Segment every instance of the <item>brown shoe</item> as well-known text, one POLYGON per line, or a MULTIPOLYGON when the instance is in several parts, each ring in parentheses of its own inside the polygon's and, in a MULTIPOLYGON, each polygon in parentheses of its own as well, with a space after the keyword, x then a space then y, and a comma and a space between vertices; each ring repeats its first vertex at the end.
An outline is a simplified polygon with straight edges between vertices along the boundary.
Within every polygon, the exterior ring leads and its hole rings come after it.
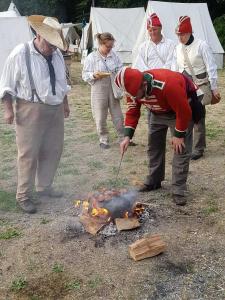
POLYGON ((57 198, 61 198, 63 196, 63 192, 61 191, 57 191, 52 188, 48 189, 47 189, 43 191, 37 191, 37 196, 39 197, 48 196, 46 197, 57 198))
POLYGON ((181 206, 182 206, 186 205, 187 201, 187 198, 185 196, 179 195, 175 195, 175 193, 172 197, 175 204, 181 206))
POLYGON ((28 199, 27 200, 21 201, 17 201, 17 204, 20 208, 21 209, 25 212, 31 214, 36 212, 36 208, 32 201, 28 199))
POLYGON ((146 185, 145 183, 145 185, 141 187, 138 191, 141 192, 147 192, 161 188, 161 182, 158 183, 149 185, 146 185))

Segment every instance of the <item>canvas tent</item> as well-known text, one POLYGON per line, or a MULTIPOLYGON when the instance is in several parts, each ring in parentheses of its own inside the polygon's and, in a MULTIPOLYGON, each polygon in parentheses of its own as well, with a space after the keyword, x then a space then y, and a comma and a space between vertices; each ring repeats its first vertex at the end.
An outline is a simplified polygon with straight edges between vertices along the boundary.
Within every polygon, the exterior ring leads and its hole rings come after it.
POLYGON ((18 10, 16 6, 12 0, 9 6, 8 11, 14 11, 15 12, 17 16, 21 16, 21 15, 18 10))
POLYGON ((138 38, 133 50, 133 60, 134 62, 137 55, 138 48, 143 41, 149 37, 147 32, 146 25, 147 16, 155 12, 159 17, 162 23, 163 29, 163 34, 168 38, 173 39, 177 44, 178 40, 175 31, 178 22, 178 18, 181 16, 186 15, 190 16, 195 37, 201 39, 206 40, 211 47, 218 67, 220 70, 223 66, 223 57, 224 51, 221 45, 214 28, 209 13, 208 8, 206 3, 175 3, 156 1, 149 1, 148 4, 144 20, 141 29, 139 33, 138 38))
POLYGON ((69 44, 75 44, 75 41, 77 41, 77 44, 80 40, 80 38, 74 26, 76 25, 72 23, 62 23, 62 27, 63 35, 65 39, 65 40, 69 42, 69 44))
POLYGON ((92 7, 91 9, 89 27, 86 29, 87 33, 87 38, 84 42, 86 48, 97 49, 97 42, 94 38, 97 33, 110 32, 115 38, 115 50, 118 54, 124 63, 131 63, 132 59, 132 52, 133 46, 137 39, 138 35, 145 13, 143 7, 135 8, 122 9, 108 8, 102 8, 92 7))
POLYGON ((16 45, 26 42, 32 38, 32 34, 26 17, 1 17, 1 14, 0 17, 0 42, 1 40, 0 49, 0 77, 2 72, 2 71, 6 58, 16 45))
POLYGON ((79 52, 82 53, 83 50, 88 48, 88 35, 89 27, 90 29, 89 23, 85 23, 87 24, 83 27, 85 28, 82 28, 82 34, 79 48, 79 52))

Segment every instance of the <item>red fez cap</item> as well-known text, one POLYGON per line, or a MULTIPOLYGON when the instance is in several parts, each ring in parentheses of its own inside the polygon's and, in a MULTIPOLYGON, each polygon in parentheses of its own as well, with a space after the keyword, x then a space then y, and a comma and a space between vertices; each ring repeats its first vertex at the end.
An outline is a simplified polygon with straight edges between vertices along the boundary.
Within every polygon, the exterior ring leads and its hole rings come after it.
POLYGON ((179 16, 179 21, 178 25, 176 29, 176 32, 177 34, 182 33, 192 33, 192 27, 190 19, 190 17, 186 16, 181 16, 180 18, 179 16))
POLYGON ((152 27, 162 27, 162 25, 159 18, 156 14, 157 13, 154 13, 150 15, 147 19, 147 28, 152 27))
POLYGON ((141 86, 143 81, 143 73, 136 69, 134 69, 127 67, 123 67, 117 74, 115 80, 116 85, 127 93, 134 97, 136 97, 137 93, 141 86))

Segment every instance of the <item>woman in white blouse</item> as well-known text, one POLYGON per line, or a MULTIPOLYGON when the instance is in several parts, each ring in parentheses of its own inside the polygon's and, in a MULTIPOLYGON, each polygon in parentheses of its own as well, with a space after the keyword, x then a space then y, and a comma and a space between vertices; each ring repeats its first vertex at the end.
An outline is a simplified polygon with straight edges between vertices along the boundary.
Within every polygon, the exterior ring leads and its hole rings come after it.
POLYGON ((90 53, 85 60, 82 75, 83 80, 87 82, 91 85, 91 104, 93 117, 96 123, 97 131, 99 136, 100 146, 102 149, 106 149, 110 148, 109 143, 109 138, 107 126, 107 116, 109 111, 120 141, 123 137, 124 121, 119 99, 116 99, 113 93, 112 84, 110 74, 116 74, 122 67, 122 63, 120 59, 112 49, 114 45, 115 40, 112 34, 106 32, 104 33, 98 33, 96 36, 99 46, 97 51, 90 53))
MULTIPOLYGON (((199 99, 203 105, 210 104, 212 96, 213 95, 217 102, 220 100, 220 95, 217 88, 217 66, 214 59, 212 52, 209 46, 205 41, 195 38, 192 33, 192 27, 190 17, 186 16, 179 17, 179 23, 176 29, 176 32, 180 42, 176 49, 176 59, 177 67, 178 71, 183 73, 192 78, 192 79, 200 88, 204 93, 204 97, 199 95, 199 99)), ((192 154, 191 159, 196 160, 203 156, 204 150, 206 146, 205 123, 205 118, 202 118, 199 123, 194 125, 194 140, 192 154)))

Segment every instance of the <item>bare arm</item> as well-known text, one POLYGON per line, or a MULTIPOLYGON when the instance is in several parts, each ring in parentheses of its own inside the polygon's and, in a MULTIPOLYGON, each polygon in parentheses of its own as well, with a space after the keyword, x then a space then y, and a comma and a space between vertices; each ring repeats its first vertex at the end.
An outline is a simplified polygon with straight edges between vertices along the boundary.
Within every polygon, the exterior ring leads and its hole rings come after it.
POLYGON ((12 101, 12 98, 10 94, 6 93, 2 99, 3 100, 4 112, 4 118, 6 123, 8 124, 12 124, 14 120, 14 113, 12 101))

